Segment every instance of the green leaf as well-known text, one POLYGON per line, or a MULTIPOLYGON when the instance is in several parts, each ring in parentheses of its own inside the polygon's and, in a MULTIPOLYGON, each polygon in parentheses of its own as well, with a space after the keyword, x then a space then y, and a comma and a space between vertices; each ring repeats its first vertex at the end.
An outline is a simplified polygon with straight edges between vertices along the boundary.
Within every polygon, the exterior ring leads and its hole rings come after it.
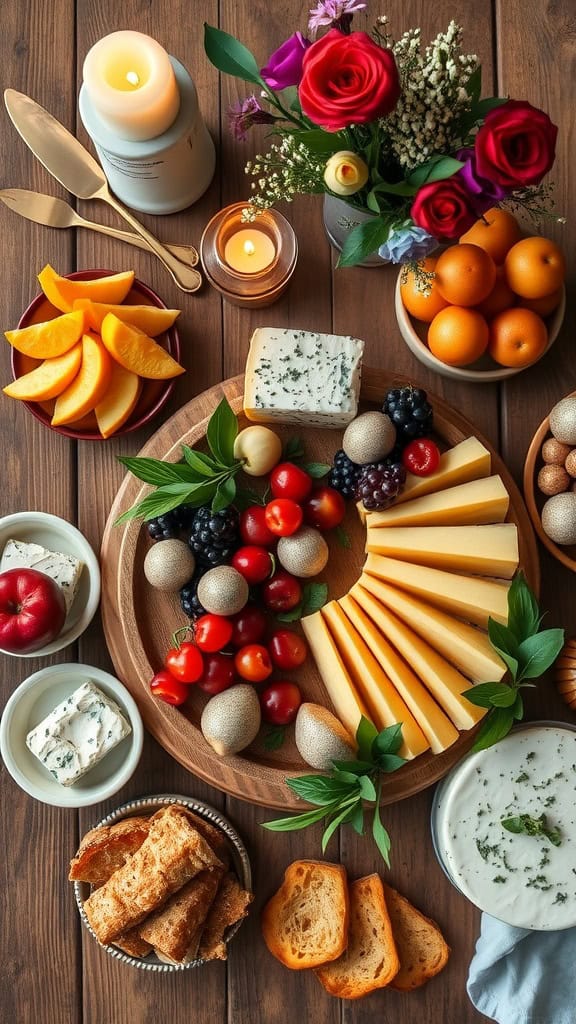
POLYGON ((264 501, 262 500, 262 496, 252 489, 243 487, 237 488, 235 500, 235 505, 238 511, 242 511, 253 505, 257 505, 264 506, 264 501))
POLYGON ((164 514, 178 507, 179 505, 189 503, 185 495, 171 494, 163 496, 159 490, 148 495, 140 502, 123 513, 117 518, 114 525, 120 525, 135 518, 142 518, 145 520, 164 514))
POLYGON ((206 23, 204 23, 204 45, 206 54, 213 65, 220 71, 249 82, 259 85, 263 84, 255 58, 249 50, 231 35, 206 23))
POLYGON ((474 115, 476 120, 483 120, 490 111, 499 107, 508 102, 508 97, 486 97, 475 104, 473 110, 474 115))
POLYGON ((118 461, 124 465, 134 476, 146 483, 158 486, 165 484, 184 481, 195 482, 188 466, 178 463, 171 463, 151 458, 118 456, 118 461))
MULTIPOLYGON (((340 824, 342 824, 346 818, 350 810, 350 801, 348 801, 344 807, 331 821, 328 825, 323 834, 321 843, 322 853, 325 853, 327 847, 330 840, 340 824)), ((353 801, 354 806, 357 801, 353 801)))
POLYGON ((236 480, 231 476, 219 483, 211 506, 212 512, 217 513, 228 507, 234 501, 236 493, 236 480))
POLYGON ((517 644, 536 633, 540 624, 540 610, 535 596, 528 585, 522 572, 518 572, 515 576, 508 591, 508 628, 514 634, 517 644))
POLYGON ((374 763, 369 761, 359 760, 341 761, 335 760, 331 762, 335 768, 341 771, 345 771, 359 775, 364 775, 374 771, 374 763))
POLYGON ((366 202, 368 209, 377 214, 381 213, 380 212, 380 208, 377 196, 375 189, 371 189, 366 198, 366 202))
POLYGON ((277 613, 275 617, 279 622, 286 623, 291 623, 299 620, 302 616, 302 606, 301 604, 286 612, 277 613))
POLYGON ((477 103, 480 97, 481 93, 482 70, 481 65, 478 65, 474 71, 470 76, 466 84, 465 89, 473 103, 477 103))
POLYGON ((501 824, 504 829, 515 834, 520 834, 524 832, 523 822, 520 816, 513 816, 506 819, 501 819, 501 824))
POLYGON ((328 597, 328 585, 324 583, 309 583, 304 586, 303 591, 302 614, 308 615, 317 611, 325 605, 328 597))
POLYGON ((346 816, 343 820, 343 823, 350 824, 357 834, 364 835, 364 812, 362 802, 358 801, 348 812, 346 816))
POLYGON ((301 830, 323 819, 339 805, 337 800, 333 804, 300 814, 291 816, 287 818, 274 820, 266 823, 262 823, 262 827, 270 831, 283 832, 301 830))
POLYGON ((363 716, 362 716, 358 725, 355 737, 360 758, 365 761, 372 761, 372 747, 373 743, 378 736, 378 732, 373 723, 363 716))
POLYGON ((556 847, 560 846, 562 842, 562 833, 558 827, 549 827, 546 816, 543 812, 538 818, 530 815, 531 814, 524 813, 519 815, 501 819, 501 824, 504 829, 515 834, 523 834, 532 837, 545 837, 556 847))
POLYGON ((296 462, 304 456, 304 446, 301 438, 295 436, 287 439, 284 445, 283 452, 283 461, 287 461, 296 462))
POLYGON ((226 398, 223 398, 210 418, 207 428, 206 435, 208 445, 215 458, 225 467, 231 466, 234 462, 234 442, 238 432, 238 420, 231 408, 226 398))
POLYGON ((373 253, 387 240, 390 229, 390 223, 379 217, 375 217, 355 227, 346 238, 337 263, 338 268, 353 266, 361 262, 364 258, 373 253))
POLYGON ((402 725, 397 723, 380 731, 372 742, 372 756, 397 753, 401 746, 403 741, 402 732, 402 725))
POLYGON ((338 542, 343 548, 347 549, 351 549, 351 543, 350 538, 348 534, 344 528, 340 525, 338 525, 335 530, 336 535, 338 542))
POLYGON ((485 720, 476 739, 472 749, 475 752, 488 748, 502 739, 508 734, 514 721, 514 716, 512 710, 508 708, 494 708, 485 720))
POLYGON ((375 757, 376 762, 380 770, 386 773, 391 773, 403 767, 406 763, 406 759, 403 758, 396 754, 382 754, 375 757))
POLYGON ((364 800, 371 801, 375 801, 377 797, 376 789, 373 782, 368 775, 359 776, 360 789, 361 795, 364 800))
POLYGON ((348 771, 345 767, 344 769, 334 768, 332 772, 332 778, 341 782, 354 789, 357 789, 360 783, 360 777, 355 773, 348 771))
POLYGON ((515 702, 512 708, 513 717, 517 721, 522 721, 524 714, 524 708, 523 699, 520 693, 517 693, 515 702))
POLYGON ((518 658, 517 654, 518 646, 513 633, 504 625, 489 617, 488 624, 488 632, 490 641, 493 647, 503 660, 510 672, 513 680, 516 680, 518 671, 518 658))
POLYGON ((476 706, 487 708, 494 706, 509 706, 505 704, 496 705, 492 699, 494 695, 502 694, 506 691, 514 694, 516 692, 504 683, 500 682, 486 682, 474 686, 464 691, 462 695, 465 696, 468 701, 476 706))
POLYGON ((379 804, 379 799, 375 805, 373 819, 372 828, 373 836, 380 853, 389 869, 390 863, 389 855, 391 847, 391 841, 388 833, 381 822, 379 804))
MULTIPOLYGON (((351 795, 352 789, 350 783, 343 780, 339 780, 327 775, 309 775, 291 778, 286 780, 288 787, 299 796, 308 802, 324 806, 341 800, 351 795)), ((354 789, 358 791, 358 781, 356 776, 352 776, 354 789)))
POLYGON ((290 132, 296 140, 304 144, 312 153, 316 154, 329 155, 337 152, 346 147, 346 141, 345 136, 341 133, 335 133, 327 132, 321 129, 313 128, 313 129, 290 132))
POLYGON ((321 479, 329 473, 332 467, 330 465, 317 462, 305 463, 302 468, 314 479, 321 479))
POLYGON ((449 178, 464 166, 463 162, 449 156, 437 155, 415 169, 407 179, 408 183, 419 188, 426 184, 449 178))
POLYGON ((518 652, 520 671, 520 678, 538 678, 554 663, 564 644, 564 630, 558 628, 545 630, 527 638, 519 645, 518 652))
POLYGON ((265 735, 263 746, 266 751, 274 751, 280 749, 285 741, 286 733, 286 726, 276 726, 269 729, 265 735))
POLYGON ((414 196, 417 191, 417 187, 411 184, 407 181, 403 181, 398 183, 388 183, 383 181, 374 186, 374 191, 375 195, 382 194, 388 194, 396 196, 409 198, 414 196))
POLYGON ((219 467, 215 466, 211 458, 207 455, 193 449, 186 445, 182 444, 181 446, 185 461, 199 476, 210 478, 216 475, 219 471, 219 467))

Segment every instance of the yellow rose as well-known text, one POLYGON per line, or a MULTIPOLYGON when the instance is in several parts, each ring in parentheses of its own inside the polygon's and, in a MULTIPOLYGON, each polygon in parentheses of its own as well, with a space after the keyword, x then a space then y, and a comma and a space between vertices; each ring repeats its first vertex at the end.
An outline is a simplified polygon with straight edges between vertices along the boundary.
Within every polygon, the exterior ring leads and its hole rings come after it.
POLYGON ((337 195, 346 196, 352 195, 364 187, 368 179, 369 173, 366 163, 355 153, 351 151, 340 151, 328 159, 324 174, 324 180, 328 188, 337 195))

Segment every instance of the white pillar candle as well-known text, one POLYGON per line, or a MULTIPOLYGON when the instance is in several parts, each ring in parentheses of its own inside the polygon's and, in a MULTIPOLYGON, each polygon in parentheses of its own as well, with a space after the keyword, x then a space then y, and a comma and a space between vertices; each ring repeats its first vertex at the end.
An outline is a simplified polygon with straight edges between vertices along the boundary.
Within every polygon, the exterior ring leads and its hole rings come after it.
POLYGON ((157 41, 137 31, 117 31, 103 38, 94 45, 86 56, 83 67, 83 82, 92 107, 102 123, 113 135, 126 140, 137 141, 149 140, 163 134, 174 122, 178 114, 180 103, 180 96, 172 64, 167 53, 157 41))

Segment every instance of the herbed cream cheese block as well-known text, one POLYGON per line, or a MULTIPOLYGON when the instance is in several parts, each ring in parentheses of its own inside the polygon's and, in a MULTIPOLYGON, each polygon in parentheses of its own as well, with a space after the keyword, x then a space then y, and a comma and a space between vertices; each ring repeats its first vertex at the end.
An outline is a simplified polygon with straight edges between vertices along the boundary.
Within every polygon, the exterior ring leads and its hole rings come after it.
POLYGON ((361 363, 365 342, 351 337, 277 328, 258 328, 252 336, 246 367, 245 382, 244 411, 248 419, 254 422, 277 422, 343 429, 357 414, 360 386, 361 363))
POLYGON ((26 744, 30 750, 61 785, 69 787, 79 780, 132 731, 119 706, 91 682, 86 681, 57 707, 26 736, 26 744))
POLYGON ((83 563, 71 555, 49 550, 38 544, 9 539, 3 549, 0 564, 0 572, 18 568, 31 568, 46 574, 54 580, 62 590, 66 605, 66 611, 68 615, 74 601, 83 567, 83 563))

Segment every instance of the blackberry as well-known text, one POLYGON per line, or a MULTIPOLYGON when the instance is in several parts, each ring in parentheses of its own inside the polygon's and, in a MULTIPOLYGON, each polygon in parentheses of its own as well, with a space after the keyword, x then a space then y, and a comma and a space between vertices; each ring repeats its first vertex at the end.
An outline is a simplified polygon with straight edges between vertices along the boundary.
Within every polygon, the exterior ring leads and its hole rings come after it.
POLYGON ((205 610, 197 598, 197 587, 202 574, 198 572, 187 585, 180 590, 180 600, 182 609, 185 615, 192 620, 194 620, 205 614, 205 610))
POLYGON ((159 516, 151 519, 146 522, 146 527, 151 538, 156 541, 170 539, 178 537, 180 530, 180 525, 179 510, 175 509, 159 516))
POLYGON ((236 549, 240 546, 239 519, 237 511, 231 506, 214 514, 209 506, 203 506, 194 510, 188 541, 190 547, 199 565, 209 568, 227 563, 236 549))
POLYGON ((394 388, 387 392, 382 408, 383 412, 389 415, 397 430, 398 443, 403 447, 416 438, 428 436, 432 428, 433 414, 432 406, 427 400, 427 393, 423 389, 408 386, 401 388, 394 388))
POLYGON ((353 499, 355 495, 356 483, 362 467, 351 461, 342 449, 336 452, 333 462, 333 466, 328 477, 328 485, 332 487, 336 490, 346 499, 353 499))
POLYGON ((403 489, 406 477, 406 471, 403 465, 399 463, 388 465, 384 462, 380 462, 363 467, 358 479, 356 489, 356 497, 363 502, 364 508, 368 511, 375 511, 387 508, 403 489))

